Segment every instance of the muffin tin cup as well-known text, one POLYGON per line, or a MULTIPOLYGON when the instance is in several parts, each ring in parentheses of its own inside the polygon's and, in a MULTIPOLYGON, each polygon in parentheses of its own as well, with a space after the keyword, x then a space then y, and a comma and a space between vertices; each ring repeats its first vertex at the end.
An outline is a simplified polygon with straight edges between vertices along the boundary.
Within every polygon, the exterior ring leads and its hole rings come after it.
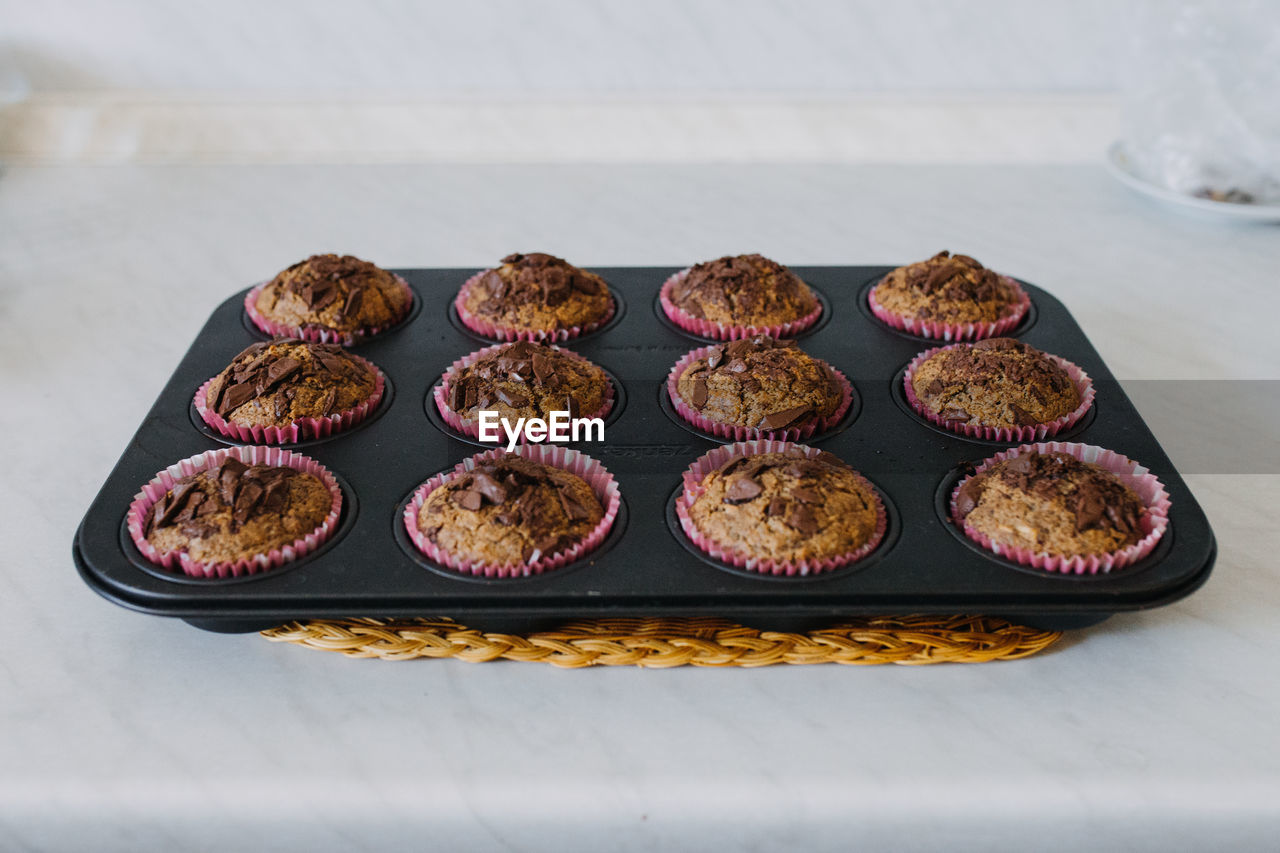
POLYGON ((392 274, 406 295, 405 308, 395 319, 383 325, 367 327, 350 332, 345 332, 313 325, 296 326, 269 319, 256 308, 256 301, 263 290, 270 282, 262 282, 251 289, 245 297, 244 308, 253 325, 261 331, 274 337, 284 337, 320 343, 338 344, 349 347, 391 328, 406 318, 412 310, 414 299, 413 291, 403 277, 392 274))
POLYGON ((693 334, 722 341, 728 341, 754 337, 758 335, 766 335, 776 338, 785 338, 803 331, 818 321, 823 309, 820 300, 812 311, 797 320, 777 325, 759 326, 735 326, 712 322, 695 316, 675 305, 670 296, 672 289, 687 276, 691 267, 675 273, 665 281, 659 290, 659 302, 666 317, 682 329, 693 334))
POLYGON ((697 529, 690 514, 690 507, 705 490, 701 483, 707 475, 736 457, 797 450, 812 458, 821 455, 823 451, 805 445, 773 440, 752 440, 735 443, 711 450, 695 461, 683 474, 683 488, 675 503, 675 509, 681 528, 691 543, 714 559, 744 570, 775 576, 807 576, 835 570, 853 564, 872 553, 883 541, 888 525, 888 517, 884 503, 875 487, 858 472, 853 473, 875 500, 877 519, 875 528, 869 540, 856 550, 833 557, 792 562, 753 557, 716 542, 697 529))
POLYGON ((930 349, 921 353, 910 362, 903 377, 904 396, 912 409, 924 419, 941 428, 971 438, 1007 442, 1030 442, 1049 438, 1074 425, 1088 412, 1095 399, 1095 390, 1087 373, 1071 362, 1052 354, 1044 353, 1065 371, 1075 387, 1080 403, 1073 411, 1052 421, 1033 425, 1013 427, 997 427, 947 421, 927 408, 914 391, 912 379, 919 366, 938 353, 960 347, 964 342, 930 349))
POLYGON ((1025 445, 999 453, 987 459, 976 468, 973 474, 963 478, 952 491, 949 502, 949 515, 971 541, 996 554, 1019 564, 1062 574, 1103 574, 1133 564, 1150 554, 1168 528, 1170 501, 1168 493, 1159 479, 1138 463, 1118 453, 1097 446, 1077 443, 1046 442, 1025 445), (999 462, 1029 452, 1064 452, 1083 462, 1095 464, 1114 474, 1137 494, 1147 510, 1141 522, 1145 534, 1139 542, 1111 553, 1069 556, 1056 555, 997 543, 980 531, 958 519, 957 502, 961 490, 969 480, 999 462))
MULTIPOLYGON (((504 343, 480 349, 454 361, 441 377, 440 381, 432 390, 433 401, 442 419, 453 429, 473 439, 479 439, 479 420, 465 418, 450 408, 448 402, 452 379, 457 373, 479 360, 508 345, 504 343)), ((616 400, 616 393, 611 379, 601 371, 605 380, 604 403, 594 412, 580 417, 604 419, 613 408, 616 400)), ((566 349, 553 346, 559 353, 597 369, 595 365, 586 358, 566 349)), ((520 441, 528 441, 521 436, 520 441)))
POLYGON ((432 477, 418 487, 405 507, 402 519, 406 533, 416 548, 429 559, 440 565, 469 576, 491 578, 525 577, 552 571, 574 562, 599 547, 606 538, 620 511, 621 496, 614 478, 600 463, 583 453, 557 445, 535 445, 523 444, 514 449, 514 454, 535 462, 569 471, 588 483, 604 509, 604 516, 588 535, 569 549, 525 563, 510 565, 497 565, 468 560, 451 555, 422 534, 417 525, 418 513, 430 494, 455 478, 506 455, 506 451, 500 448, 477 454, 459 463, 451 470, 432 477))
POLYGON ((471 287, 490 271, 486 269, 474 274, 463 283, 454 301, 454 307, 461 322, 470 330, 484 337, 509 343, 521 340, 536 342, 564 342, 600 328, 610 321, 617 310, 617 301, 611 292, 607 314, 597 321, 561 329, 545 329, 531 330, 498 324, 480 317, 466 307, 466 297, 471 287))
POLYGON ((879 284, 871 288, 867 296, 868 306, 875 317, 895 329, 923 337, 945 341, 969 341, 1002 335, 1016 328, 1032 305, 1029 296, 1016 280, 1008 276, 1000 275, 1001 280, 1015 289, 1017 301, 1006 308, 1001 317, 996 321, 984 323, 945 323, 928 321, 894 314, 877 302, 876 293, 879 284))
POLYGON ((707 346, 690 351, 673 366, 666 379, 666 390, 674 411, 684 420, 698 429, 721 438, 742 441, 761 439, 791 442, 807 439, 832 429, 848 412, 852 404, 853 392, 852 384, 842 372, 819 360, 841 388, 841 400, 836 410, 829 416, 815 420, 803 426, 771 431, 759 428, 727 424, 709 419, 686 402, 678 392, 678 381, 685 369, 696 360, 706 357, 717 346, 707 346))
POLYGON ((386 376, 374 363, 348 352, 351 357, 364 365, 375 374, 375 390, 368 398, 352 408, 323 417, 307 417, 298 419, 285 426, 246 426, 230 422, 209 408, 207 402, 207 391, 216 377, 211 378, 202 384, 195 394, 193 405, 204 423, 224 437, 242 442, 256 444, 290 444, 333 436, 362 422, 377 408, 385 392, 386 376))
POLYGON ((312 551, 329 539, 336 527, 342 510, 342 493, 335 477, 320 463, 306 456, 277 447, 245 446, 224 448, 205 452, 180 461, 159 472, 135 497, 126 514, 126 526, 132 542, 149 561, 170 570, 179 569, 188 576, 198 578, 228 578, 262 573, 297 559, 312 551), (331 494, 332 501, 329 513, 313 532, 265 553, 231 562, 199 562, 182 550, 162 551, 147 541, 145 531, 147 513, 173 486, 176 481, 220 464, 230 456, 247 465, 284 466, 317 476, 331 494))

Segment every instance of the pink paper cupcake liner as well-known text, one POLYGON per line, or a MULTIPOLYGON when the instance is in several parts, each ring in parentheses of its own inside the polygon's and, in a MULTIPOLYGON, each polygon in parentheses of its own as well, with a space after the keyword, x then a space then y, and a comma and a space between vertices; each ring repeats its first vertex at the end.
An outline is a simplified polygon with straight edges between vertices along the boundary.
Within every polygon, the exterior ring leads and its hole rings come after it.
POLYGON ((251 289, 245 298, 244 306, 247 314, 258 329, 275 337, 285 337, 315 342, 337 344, 350 347, 364 339, 378 334, 401 322, 412 310, 414 295, 408 284, 402 277, 395 275, 397 281, 408 297, 404 311, 391 322, 383 325, 363 328, 352 332, 342 332, 313 325, 296 326, 276 321, 264 316, 256 307, 257 297, 270 282, 263 282, 251 289))
POLYGON ((727 341, 766 335, 776 338, 790 337, 813 325, 822 314, 821 301, 811 312, 796 320, 778 325, 762 326, 736 326, 723 324, 696 317, 674 304, 670 297, 671 289, 689 273, 691 269, 685 269, 669 277, 660 289, 659 302, 666 316, 679 327, 694 334, 718 340, 727 341))
POLYGON ((1159 480, 1144 467, 1122 455, 1097 446, 1078 443, 1046 442, 1025 445, 999 453, 987 459, 970 475, 962 479, 952 492, 949 504, 949 515, 962 529, 967 537, 984 548, 1022 565, 1065 574, 1094 574, 1105 573, 1133 564, 1150 554, 1168 527, 1169 495, 1159 480), (1139 542, 1109 554, 1078 555, 1069 557, 1004 545, 992 541, 989 537, 957 518, 957 500, 960 490, 970 479, 996 463, 1029 452, 1065 452, 1083 462, 1095 464, 1114 474, 1137 494, 1147 510, 1141 522, 1144 535, 1139 542))
POLYGON ((880 284, 872 287, 868 295, 868 304, 874 316, 894 328, 923 337, 947 341, 968 341, 997 336, 1007 333, 1019 324, 1030 307, 1030 298, 1018 283, 1010 277, 1001 275, 1001 279, 1015 289, 1018 301, 1005 308, 1004 315, 995 321, 987 323, 945 323, 929 321, 894 314, 879 304, 876 298, 876 290, 880 284))
POLYGON ((831 429, 845 416, 851 406, 853 391, 851 383, 844 374, 824 362, 824 366, 836 381, 841 390, 841 400, 836 410, 829 416, 815 420, 804 426, 772 431, 717 422, 708 418, 687 403, 678 392, 678 380, 685 369, 693 362, 708 355, 716 346, 708 346, 694 349, 681 358, 669 372, 666 383, 667 394, 674 410, 687 422, 701 430, 721 438, 743 441, 755 439, 766 439, 791 442, 806 439, 831 429))
POLYGON ((588 324, 577 325, 562 329, 546 329, 530 330, 497 324, 476 315, 465 306, 465 298, 470 288, 491 270, 482 270, 465 281, 454 300, 455 308, 461 321, 471 330, 485 337, 509 343, 520 340, 533 341, 567 341, 599 328, 608 322, 616 312, 616 299, 611 291, 609 306, 606 315, 599 320, 588 324))
POLYGON ((690 515, 690 508, 696 499, 705 492, 701 482, 707 475, 736 457, 797 450, 810 457, 817 457, 822 451, 808 446, 782 441, 760 439, 735 443, 714 449, 695 461, 683 474, 683 489, 676 501, 676 513, 685 534, 694 545, 715 559, 741 569, 774 576, 807 576, 829 571, 856 563, 874 551, 881 543, 887 529, 887 512, 878 491, 865 477, 855 472, 858 479, 875 499, 877 516, 876 528, 868 542, 854 551, 833 557, 789 562, 755 557, 716 542, 703 534, 697 529, 690 515))
POLYGON ((559 445, 524 445, 517 446, 514 453, 532 461, 570 471, 588 483, 604 508, 603 518, 585 538, 570 548, 550 556, 542 556, 528 563, 496 565, 455 557, 428 539, 417 527, 418 513, 429 495, 444 484, 482 465, 507 455, 501 448, 479 453, 457 464, 452 471, 436 475, 421 485, 405 507, 402 519, 407 534, 417 549, 434 562, 465 575, 489 578, 525 577, 557 569, 575 561, 599 547, 606 537, 617 517, 621 505, 620 492, 614 479, 600 463, 585 454, 559 445))
POLYGON ((948 422, 928 409, 915 393, 912 383, 913 376, 918 367, 939 352, 953 349, 964 344, 954 344, 935 348, 922 352, 911 361, 904 376, 904 393, 908 402, 917 413, 931 423, 944 429, 973 438, 1011 442, 1027 442, 1041 440, 1051 437, 1075 424, 1088 412, 1095 398, 1095 393, 1090 377, 1078 366, 1058 356, 1046 353, 1049 358, 1062 367, 1076 388, 1080 404, 1075 410, 1052 421, 1033 425, 1013 427, 996 427, 965 423, 948 422))
POLYGON ((285 426, 245 426, 229 422, 207 406, 207 392, 215 377, 208 380, 197 390, 193 402, 204 423, 223 436, 247 443, 260 444, 283 444, 328 437, 341 432, 365 420, 377 407, 385 391, 386 378, 380 369, 367 360, 350 353, 349 355, 373 371, 375 376, 375 389, 371 396, 352 408, 320 418, 309 417, 296 420, 285 426))
MULTIPOLYGON (((479 420, 464 418, 448 406, 448 402, 452 379, 458 372, 506 345, 505 343, 480 349, 457 360, 446 370, 432 392, 434 402, 441 417, 451 428, 471 438, 479 438, 479 420)), ((605 374, 606 384, 603 404, 596 412, 579 417, 603 419, 612 409, 615 402, 615 392, 612 380, 605 374)), ((595 366, 589 360, 571 351, 553 347, 559 352, 571 358, 595 366)))
POLYGON ((311 458, 276 447, 246 446, 224 448, 205 452, 180 461, 159 472, 135 497, 128 510, 125 523, 133 543, 148 560, 170 570, 178 568, 188 576, 199 578, 226 578, 262 573, 302 557, 330 538, 337 525, 342 505, 342 492, 334 476, 323 466, 311 458), (146 540, 145 523, 148 511, 180 479, 220 464, 229 456, 247 465, 286 466, 318 477, 330 492, 332 499, 330 510, 323 522, 312 532, 266 553, 232 562, 203 563, 190 558, 184 550, 161 551, 146 540))

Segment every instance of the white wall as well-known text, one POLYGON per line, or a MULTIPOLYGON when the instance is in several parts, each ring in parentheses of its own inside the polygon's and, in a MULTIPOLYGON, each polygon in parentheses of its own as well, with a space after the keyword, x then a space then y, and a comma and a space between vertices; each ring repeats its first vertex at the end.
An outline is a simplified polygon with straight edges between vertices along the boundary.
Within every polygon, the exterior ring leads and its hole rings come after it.
POLYGON ((1093 162, 1117 131, 1115 92, 1139 17, 1177 8, 1169 0, 533 0, 0 0, 0 103, 22 101, 0 112, 0 162, 584 162, 1093 162))
POLYGON ((328 96, 337 93, 391 92, 436 97, 522 93, 552 96, 598 94, 927 92, 1051 92, 1112 90, 1131 14, 1141 0, 967 0, 792 0, 423 0, 308 1, 304 0, 0 0, 0 38, 35 92, 77 90, 204 91, 328 96))

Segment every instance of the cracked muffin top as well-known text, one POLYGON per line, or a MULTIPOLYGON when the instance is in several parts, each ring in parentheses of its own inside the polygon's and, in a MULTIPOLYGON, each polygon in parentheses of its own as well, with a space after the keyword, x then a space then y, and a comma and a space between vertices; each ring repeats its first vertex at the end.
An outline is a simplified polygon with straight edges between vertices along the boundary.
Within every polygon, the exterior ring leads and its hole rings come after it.
POLYGON ((797 321, 812 313, 820 305, 813 293, 801 279, 784 266, 758 254, 721 257, 695 265, 673 283, 668 295, 672 305, 694 317, 725 326, 742 327, 779 326, 797 321))
POLYGON ((572 417, 595 415, 604 405, 610 381, 604 371, 585 359, 554 346, 520 340, 503 346, 450 375, 447 403, 449 408, 465 418, 476 418, 481 410, 491 410, 512 421, 520 417, 546 418, 551 411, 568 411, 572 417))
POLYGON ((218 465, 178 480, 149 510, 144 521, 145 540, 161 551, 183 551, 192 559, 202 563, 234 562, 267 553, 314 532, 323 523, 331 510, 333 498, 325 484, 315 475, 286 466, 250 466, 231 456, 218 465))
POLYGON ((322 418, 351 409, 370 398, 376 388, 376 375, 370 366, 336 345, 286 339, 253 344, 237 355, 228 366, 213 379, 206 391, 206 406, 228 422, 243 426, 282 427, 304 418, 322 418))
POLYGON ((805 354, 792 340, 779 340, 763 335, 719 345, 685 367, 678 379, 677 390, 682 400, 704 417, 719 423, 771 431, 801 426, 833 415, 842 402, 842 390, 826 363, 805 354))
POLYGON ((993 427, 1029 426, 1051 422, 1074 411, 1081 403, 1077 388, 1061 365, 1040 350, 1011 338, 992 338, 969 344, 963 344, 939 351, 918 365, 911 379, 912 389, 922 406, 948 424, 969 424, 993 427))
POLYGON ((486 271, 471 281, 462 294, 463 306, 475 317, 499 327, 525 332, 548 333, 586 327, 604 322, 613 312, 613 303, 607 284, 600 276, 577 267, 547 253, 513 253, 502 259, 500 266, 486 271))
POLYGON ((988 536, 994 543, 1054 555, 1071 556, 1109 553, 1136 543, 1142 538, 1141 518, 1148 512, 1137 494, 1109 471, 1065 453, 1029 451, 996 463, 963 483, 955 502, 956 519, 988 536))
POLYGON ((417 516, 418 531, 452 557, 493 566, 508 566, 530 562, 565 551, 586 538, 603 518, 604 510, 588 482, 568 471, 509 454, 448 480, 427 496, 417 516))
POLYGON ((858 550, 870 541, 878 525, 878 503, 864 480, 839 458, 825 452, 813 458, 796 450, 736 456, 702 478, 703 491, 689 507, 689 517, 698 531, 718 545, 752 557, 791 563, 836 557, 858 550))
POLYGON ((411 296, 406 286, 393 274, 371 263, 349 255, 322 254, 312 256, 283 270, 262 288, 254 304, 258 312, 268 320, 299 329, 314 329, 350 335, 388 326, 400 320, 410 308, 411 296))
POLYGON ((960 254, 954 255, 945 250, 926 260, 892 270, 874 289, 875 301, 888 313, 904 318, 939 323, 989 323, 1002 319, 1017 307, 1021 299, 1019 289, 1011 280, 985 267, 972 257, 960 254))

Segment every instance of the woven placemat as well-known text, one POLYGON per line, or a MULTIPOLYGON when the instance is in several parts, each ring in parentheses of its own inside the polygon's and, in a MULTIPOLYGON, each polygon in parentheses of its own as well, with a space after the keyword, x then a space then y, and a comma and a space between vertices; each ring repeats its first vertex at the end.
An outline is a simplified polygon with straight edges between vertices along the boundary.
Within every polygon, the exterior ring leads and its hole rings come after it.
POLYGON ((353 656, 398 660, 422 658, 455 658, 472 663, 501 659, 542 662, 561 667, 613 666, 672 667, 685 665, 754 667, 778 664, 834 663, 856 665, 892 664, 915 665, 950 662, 971 663, 1022 658, 1041 652, 1061 638, 1062 632, 1030 628, 992 617, 917 615, 867 618, 805 633, 761 631, 722 620, 705 618, 607 619, 569 623, 557 629, 522 635, 480 632, 447 619, 348 619, 298 621, 260 632, 267 639, 353 656))

